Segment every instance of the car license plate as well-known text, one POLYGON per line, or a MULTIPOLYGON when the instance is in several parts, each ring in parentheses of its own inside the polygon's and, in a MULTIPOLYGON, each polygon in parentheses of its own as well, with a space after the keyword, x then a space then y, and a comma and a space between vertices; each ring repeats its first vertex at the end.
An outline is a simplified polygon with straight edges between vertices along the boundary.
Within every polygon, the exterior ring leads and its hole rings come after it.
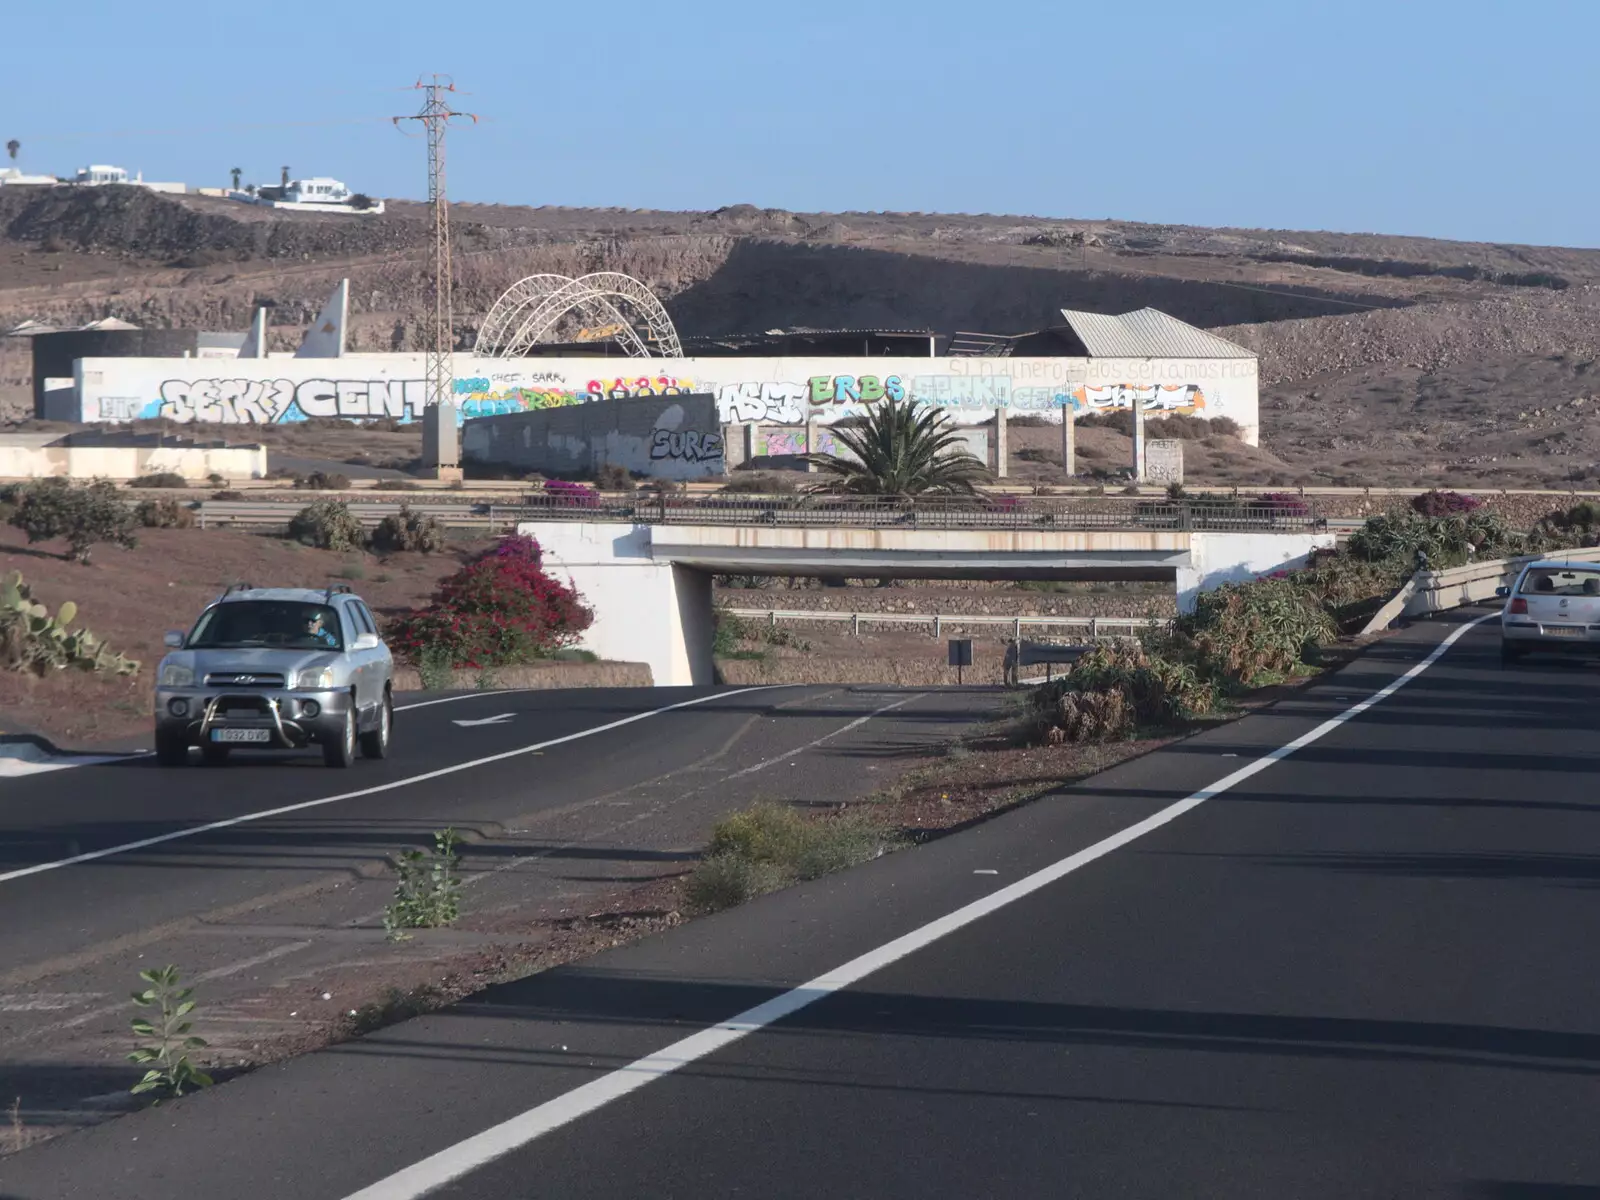
POLYGON ((1585 636, 1585 627, 1581 626, 1559 625, 1548 625, 1543 627, 1542 632, 1547 636, 1567 638, 1581 638, 1585 636))
POLYGON ((271 739, 271 731, 267 729, 247 728, 225 728, 211 730, 211 738, 213 742, 224 743, 269 743, 271 739))

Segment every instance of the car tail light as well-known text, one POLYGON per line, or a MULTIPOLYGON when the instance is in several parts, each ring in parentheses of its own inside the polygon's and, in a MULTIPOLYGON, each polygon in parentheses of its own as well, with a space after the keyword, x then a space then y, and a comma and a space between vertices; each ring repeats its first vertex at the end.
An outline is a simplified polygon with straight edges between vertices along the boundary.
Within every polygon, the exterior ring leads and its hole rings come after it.
POLYGON ((1528 602, 1524 598, 1518 597, 1511 600, 1507 610, 1509 614, 1528 614, 1528 602))

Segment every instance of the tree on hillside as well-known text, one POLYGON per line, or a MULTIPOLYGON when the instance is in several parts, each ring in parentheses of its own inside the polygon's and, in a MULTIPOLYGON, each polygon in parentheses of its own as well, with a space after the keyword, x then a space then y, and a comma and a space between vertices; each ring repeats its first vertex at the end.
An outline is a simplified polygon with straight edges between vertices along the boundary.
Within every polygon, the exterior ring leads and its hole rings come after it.
POLYGON ((242 168, 236 166, 229 169, 232 177, 232 187, 234 191, 238 191, 240 187, 240 182, 242 175, 242 168))
POLYGON ((859 425, 835 430, 835 438, 855 457, 821 453, 804 456, 827 477, 815 489, 823 492, 900 496, 924 494, 974 495, 990 475, 983 462, 966 450, 947 414, 908 399, 901 403, 885 400, 871 406, 859 425))
POLYGON ((6 148, 10 161, 15 164, 19 155, 21 144, 19 140, 12 138, 6 144, 6 148))

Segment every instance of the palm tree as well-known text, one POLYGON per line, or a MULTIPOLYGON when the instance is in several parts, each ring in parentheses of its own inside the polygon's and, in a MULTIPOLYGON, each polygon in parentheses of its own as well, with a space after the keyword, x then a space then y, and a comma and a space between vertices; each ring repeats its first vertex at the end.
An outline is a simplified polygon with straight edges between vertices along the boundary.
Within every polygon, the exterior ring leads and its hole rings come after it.
POLYGON ((963 447, 963 440, 945 412, 907 400, 902 403, 884 400, 871 407, 859 426, 835 431, 836 440, 851 452, 853 459, 822 453, 803 456, 828 476, 814 490, 827 492, 895 496, 926 494, 974 495, 990 474, 982 462, 963 447))
POLYGON ((236 166, 229 169, 232 177, 232 189, 237 192, 240 187, 240 182, 242 175, 242 168, 236 166))
POLYGON ((19 155, 21 144, 19 140, 12 138, 6 144, 6 148, 10 161, 15 164, 19 155))

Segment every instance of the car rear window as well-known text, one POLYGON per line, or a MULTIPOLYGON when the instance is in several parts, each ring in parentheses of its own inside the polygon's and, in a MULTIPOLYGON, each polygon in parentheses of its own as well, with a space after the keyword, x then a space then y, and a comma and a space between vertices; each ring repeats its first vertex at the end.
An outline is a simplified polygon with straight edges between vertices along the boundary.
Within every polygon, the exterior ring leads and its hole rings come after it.
POLYGON ((330 606, 305 602, 252 600, 219 603, 203 614, 186 644, 188 648, 262 648, 343 650, 342 632, 338 613, 330 606))
POLYGON ((1576 568, 1531 568, 1525 575, 1519 587, 1519 593, 1529 595, 1600 596, 1600 570, 1576 568))

